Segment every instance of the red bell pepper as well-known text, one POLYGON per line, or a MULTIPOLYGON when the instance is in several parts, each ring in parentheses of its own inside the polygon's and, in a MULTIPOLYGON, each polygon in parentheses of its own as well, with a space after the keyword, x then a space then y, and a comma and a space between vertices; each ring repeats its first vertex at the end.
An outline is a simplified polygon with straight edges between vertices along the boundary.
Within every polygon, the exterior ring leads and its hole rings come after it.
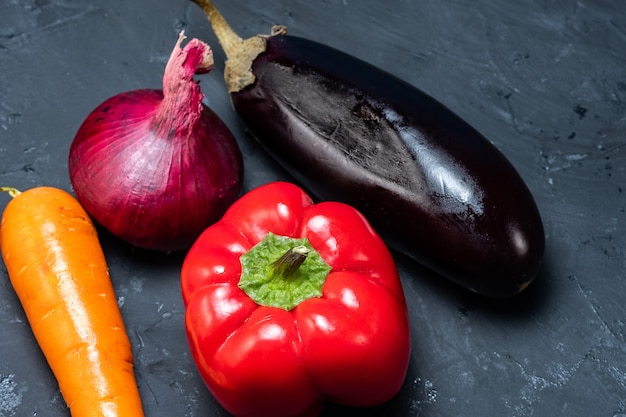
POLYGON ((411 350, 407 307, 395 264, 385 244, 360 213, 350 206, 334 202, 314 203, 304 191, 291 183, 275 182, 252 190, 233 204, 220 221, 207 229, 188 252, 181 271, 182 294, 186 310, 185 323, 190 349, 200 374, 214 397, 228 412, 237 417, 285 417, 318 415, 326 401, 359 407, 373 406, 387 401, 397 394, 405 379, 411 350))

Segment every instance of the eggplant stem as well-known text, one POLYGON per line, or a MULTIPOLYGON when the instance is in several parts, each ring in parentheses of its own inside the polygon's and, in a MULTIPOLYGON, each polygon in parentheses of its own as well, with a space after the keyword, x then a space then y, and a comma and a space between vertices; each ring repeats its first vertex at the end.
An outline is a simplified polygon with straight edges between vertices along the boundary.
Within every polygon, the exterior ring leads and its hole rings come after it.
MULTIPOLYGON (((267 41, 268 35, 256 35, 246 39, 242 39, 231 27, 223 16, 211 0, 191 0, 203 10, 207 17, 215 34, 227 57, 224 72, 224 76, 229 93, 237 92, 254 83, 255 77, 252 71, 252 64, 258 55, 264 52, 267 47, 267 41)), ((280 26, 273 28, 269 36, 284 35, 286 32, 286 27, 280 26)))
POLYGON ((239 48, 243 40, 232 28, 211 0, 191 0, 202 9, 208 18, 213 30, 226 54, 228 58, 234 56, 239 48))

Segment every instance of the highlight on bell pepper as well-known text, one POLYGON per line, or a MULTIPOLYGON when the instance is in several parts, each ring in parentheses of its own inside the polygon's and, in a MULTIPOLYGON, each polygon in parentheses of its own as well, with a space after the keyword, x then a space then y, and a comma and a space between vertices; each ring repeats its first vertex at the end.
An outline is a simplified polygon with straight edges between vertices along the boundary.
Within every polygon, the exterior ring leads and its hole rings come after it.
POLYGON ((335 202, 315 203, 302 189, 288 182, 273 182, 250 191, 233 204, 220 221, 209 227, 196 241, 185 258, 181 272, 182 295, 186 310, 185 323, 190 350, 200 374, 211 393, 226 411, 237 417, 309 417, 318 415, 327 401, 355 407, 369 407, 387 402, 397 394, 404 382, 409 362, 411 346, 406 302, 394 260, 382 239, 357 210, 346 204, 335 202))

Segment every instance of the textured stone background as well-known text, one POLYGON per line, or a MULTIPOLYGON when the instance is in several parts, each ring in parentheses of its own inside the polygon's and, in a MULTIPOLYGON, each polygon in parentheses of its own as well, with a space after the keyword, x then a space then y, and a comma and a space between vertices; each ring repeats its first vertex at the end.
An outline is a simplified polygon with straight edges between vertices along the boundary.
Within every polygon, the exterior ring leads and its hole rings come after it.
MULTIPOLYGON (((318 40, 370 61, 433 95, 484 133, 511 159, 533 192, 544 219, 547 241, 546 263, 539 280, 522 295, 502 303, 486 300, 447 284, 404 257, 397 257, 410 308, 414 347, 409 373, 401 393, 388 404, 368 411, 329 406, 323 416, 573 416, 626 417, 626 214, 626 10, 621 0, 525 0, 515 1, 481 0, 247 0, 215 0, 234 28, 243 36, 269 31, 271 24, 286 24, 290 33, 318 40)), ((24 189, 44 184, 71 190, 67 170, 67 153, 73 136, 85 116, 104 99, 125 90, 160 87, 164 66, 180 29, 215 46, 217 70, 200 78, 209 104, 235 132, 246 157, 245 190, 276 179, 289 179, 246 135, 232 111, 222 81, 223 55, 201 10, 185 0, 108 0, 6 0, 0 3, 0 184, 24 189)), ((147 416, 227 416, 206 391, 195 370, 186 345, 178 278, 182 256, 155 258, 132 249, 103 232, 101 236, 135 352, 137 376, 147 416)), ((54 380, 36 344, 3 268, 0 274, 0 416, 69 416, 54 380)))

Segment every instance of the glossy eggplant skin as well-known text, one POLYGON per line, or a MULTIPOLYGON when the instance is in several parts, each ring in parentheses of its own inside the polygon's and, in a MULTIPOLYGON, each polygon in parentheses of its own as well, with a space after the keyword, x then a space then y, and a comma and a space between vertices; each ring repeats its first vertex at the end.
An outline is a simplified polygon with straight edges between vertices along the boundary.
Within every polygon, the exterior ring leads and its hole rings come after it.
POLYGON ((241 91, 231 93, 233 105, 251 133, 274 158, 306 188, 320 199, 342 201, 352 205, 362 212, 392 247, 469 290, 491 297, 502 298, 519 293, 537 276, 544 253, 544 231, 542 221, 533 196, 516 170, 497 148, 476 130, 439 102, 407 83, 363 61, 319 43, 287 35, 268 37, 266 50, 255 59, 252 66, 255 82, 241 91))

